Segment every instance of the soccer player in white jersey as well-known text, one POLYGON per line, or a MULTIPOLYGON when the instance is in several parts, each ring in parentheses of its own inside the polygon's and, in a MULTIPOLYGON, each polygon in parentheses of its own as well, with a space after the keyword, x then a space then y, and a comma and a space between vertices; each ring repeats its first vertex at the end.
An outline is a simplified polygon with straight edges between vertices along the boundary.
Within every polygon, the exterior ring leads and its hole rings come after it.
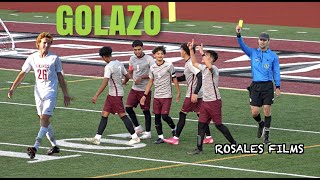
POLYGON ((149 80, 149 72, 150 68, 155 62, 152 56, 148 55, 143 52, 143 42, 139 40, 135 40, 132 44, 134 55, 130 57, 129 64, 129 68, 128 72, 130 76, 131 76, 133 80, 133 84, 131 89, 128 95, 126 103, 126 111, 130 117, 135 127, 135 131, 138 135, 143 132, 142 136, 140 136, 140 139, 151 139, 151 115, 150 111, 151 97, 152 92, 150 91, 146 97, 145 105, 140 104, 140 108, 141 108, 145 117, 145 127, 146 131, 144 133, 142 127, 139 122, 133 109, 133 107, 137 107, 140 102, 140 100, 143 95, 147 84, 149 80))
POLYGON ((211 119, 214 123, 216 128, 222 133, 231 144, 236 144, 236 142, 228 129, 222 122, 222 103, 220 93, 218 87, 219 70, 214 64, 218 58, 218 54, 212 50, 203 51, 203 43, 201 46, 197 46, 199 50, 202 55, 202 61, 205 64, 199 64, 196 58, 195 53, 192 49, 194 45, 194 41, 192 38, 192 42, 189 42, 188 45, 190 52, 192 62, 193 66, 194 66, 202 71, 203 79, 203 101, 201 105, 199 118, 198 121, 198 129, 197 144, 197 148, 191 152, 188 152, 188 154, 199 154, 202 152, 203 148, 202 149, 203 142, 206 126, 210 123, 211 119))
POLYGON ((130 77, 127 71, 124 66, 120 61, 112 59, 112 48, 104 46, 99 50, 99 54, 102 58, 107 64, 104 70, 104 78, 99 88, 96 93, 92 98, 91 101, 95 104, 99 96, 104 90, 108 85, 109 89, 109 93, 105 101, 103 109, 101 113, 101 119, 96 134, 94 138, 85 138, 85 140, 93 144, 99 145, 101 140, 101 136, 106 128, 108 120, 108 116, 112 113, 113 114, 117 114, 122 120, 131 136, 131 140, 128 143, 128 145, 132 145, 140 142, 140 138, 136 134, 132 123, 125 113, 123 102, 123 98, 124 94, 123 84, 127 83, 130 77), (125 79, 123 81, 122 79, 124 75, 125 79))
POLYGON ((162 46, 158 46, 153 49, 152 53, 157 62, 151 66, 149 74, 149 81, 147 85, 143 96, 140 101, 140 104, 144 105, 147 96, 153 84, 155 85, 154 91, 153 108, 153 112, 155 115, 155 126, 158 135, 158 139, 153 143, 157 144, 164 143, 163 138, 164 140, 163 130, 162 128, 161 117, 170 127, 173 135, 175 135, 175 125, 171 117, 169 116, 172 99, 172 81, 174 82, 176 89, 177 93, 176 98, 176 102, 179 102, 180 98, 180 88, 177 80, 175 71, 174 67, 172 63, 163 59, 166 53, 166 49, 162 46))
MULTIPOLYGON (((196 112, 198 117, 202 101, 202 92, 201 88, 202 84, 202 75, 201 71, 193 66, 190 57, 190 51, 188 45, 187 47, 187 43, 183 43, 180 47, 180 52, 181 56, 185 61, 185 63, 184 72, 182 76, 177 77, 178 81, 178 82, 185 81, 186 81, 187 85, 187 89, 186 94, 183 105, 179 114, 179 120, 177 124, 176 133, 176 135, 170 138, 164 139, 164 143, 165 142, 169 144, 178 145, 179 143, 179 138, 185 125, 186 117, 188 112, 196 112)), ((206 126, 206 138, 205 138, 203 143, 206 144, 212 144, 214 141, 212 137, 211 136, 209 126, 206 126)), ((195 47, 193 47, 194 52, 195 51, 195 47)))
POLYGON ((56 143, 54 137, 53 128, 50 121, 50 117, 52 116, 55 107, 58 90, 58 84, 60 84, 64 97, 64 103, 67 107, 70 103, 71 98, 68 94, 67 86, 62 73, 62 66, 61 61, 58 56, 48 51, 53 41, 53 38, 51 34, 47 32, 40 33, 36 39, 36 46, 38 49, 38 51, 30 55, 23 64, 21 72, 18 75, 12 85, 8 94, 8 97, 11 98, 14 91, 17 87, 23 80, 28 72, 33 69, 35 76, 35 80, 34 93, 36 106, 38 115, 40 119, 40 129, 37 136, 33 147, 27 147, 27 153, 32 160, 34 158, 36 153, 39 148, 41 141, 44 135, 46 135, 53 147, 46 154, 51 155, 55 153, 59 153, 60 150, 56 143))

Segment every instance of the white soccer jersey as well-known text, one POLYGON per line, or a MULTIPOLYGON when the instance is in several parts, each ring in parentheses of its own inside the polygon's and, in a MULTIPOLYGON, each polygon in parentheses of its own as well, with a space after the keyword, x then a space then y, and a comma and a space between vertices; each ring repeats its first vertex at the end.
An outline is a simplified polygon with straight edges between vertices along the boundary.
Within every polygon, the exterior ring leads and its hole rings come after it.
POLYGON ((124 92, 122 84, 122 80, 123 76, 127 74, 127 71, 124 66, 121 62, 117 60, 114 60, 110 62, 105 66, 104 75, 105 78, 109 78, 108 87, 109 85, 109 95, 114 96, 124 96, 124 92))
POLYGON ((172 78, 176 77, 175 71, 174 67, 172 63, 167 61, 163 61, 165 62, 161 65, 160 66, 155 63, 151 66, 149 74, 149 78, 154 80, 153 83, 155 87, 154 94, 154 98, 172 98, 172 78))
MULTIPOLYGON (((197 75, 200 71, 200 70, 192 65, 192 62, 190 58, 185 64, 184 74, 186 79, 187 87, 186 97, 191 97, 197 85, 197 80, 196 73, 197 75)), ((202 87, 198 93, 198 98, 202 98, 202 87)))
POLYGON ((199 64, 199 66, 202 71, 203 78, 202 83, 203 97, 203 101, 214 101, 221 98, 218 87, 218 85, 219 71, 217 67, 213 65, 211 71, 203 64, 199 64))
MULTIPOLYGON (((155 62, 155 61, 152 56, 148 55, 145 54, 142 58, 138 58, 134 55, 130 57, 129 63, 130 64, 128 65, 133 67, 133 79, 134 81, 140 77, 144 75, 148 75, 149 73, 150 68, 155 62)), ((142 79, 139 85, 134 83, 133 82, 132 89, 139 91, 145 91, 146 86, 149 80, 147 79, 142 79)))
POLYGON ((34 91, 35 91, 35 95, 39 96, 39 98, 50 97, 57 97, 58 81, 57 72, 61 72, 62 70, 62 66, 61 61, 58 56, 50 52, 43 58, 40 57, 39 52, 35 52, 28 57, 22 67, 22 71, 26 72, 27 73, 32 69, 34 70, 35 78, 36 81, 34 91))

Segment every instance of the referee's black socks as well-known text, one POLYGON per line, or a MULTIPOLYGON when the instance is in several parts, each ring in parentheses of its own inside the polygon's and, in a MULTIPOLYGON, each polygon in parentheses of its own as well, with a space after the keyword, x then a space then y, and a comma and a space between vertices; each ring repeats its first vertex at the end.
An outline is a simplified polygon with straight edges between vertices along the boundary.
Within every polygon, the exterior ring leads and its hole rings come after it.
POLYGON ((265 120, 264 127, 269 128, 270 128, 271 122, 271 116, 265 116, 265 120))

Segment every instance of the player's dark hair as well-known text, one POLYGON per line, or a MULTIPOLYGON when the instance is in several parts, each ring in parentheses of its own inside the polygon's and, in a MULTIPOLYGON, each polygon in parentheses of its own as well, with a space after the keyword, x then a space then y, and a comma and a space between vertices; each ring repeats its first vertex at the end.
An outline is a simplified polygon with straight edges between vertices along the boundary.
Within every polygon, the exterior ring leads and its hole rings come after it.
MULTIPOLYGON (((190 57, 190 50, 187 44, 188 43, 185 43, 181 44, 180 48, 182 48, 190 57)), ((193 49, 194 53, 196 52, 195 48, 196 46, 195 44, 192 49, 193 49)))
POLYGON ((152 51, 153 55, 154 54, 158 52, 158 51, 162 51, 164 55, 165 53, 166 55, 166 51, 164 46, 159 46, 155 47, 152 51))
POLYGON ((140 40, 134 40, 132 44, 132 47, 140 46, 143 47, 143 42, 140 40))
POLYGON ((215 51, 211 50, 207 50, 206 53, 209 53, 211 58, 213 59, 213 63, 214 62, 218 59, 218 55, 215 51))
POLYGON ((110 47, 105 46, 103 47, 99 50, 99 54, 102 58, 102 56, 110 57, 112 53, 112 48, 110 47))

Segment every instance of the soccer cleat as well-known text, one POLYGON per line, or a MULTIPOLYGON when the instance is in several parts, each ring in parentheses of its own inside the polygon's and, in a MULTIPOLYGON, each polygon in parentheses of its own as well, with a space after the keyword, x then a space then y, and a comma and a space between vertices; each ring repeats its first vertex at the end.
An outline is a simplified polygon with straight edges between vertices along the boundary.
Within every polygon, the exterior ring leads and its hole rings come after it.
POLYGON ((136 144, 140 142, 141 141, 139 137, 135 138, 133 138, 126 144, 131 145, 136 144))
POLYGON ((27 149, 27 153, 30 158, 30 159, 34 159, 35 155, 37 151, 38 150, 34 147, 28 147, 27 149))
POLYGON ((264 132, 263 134, 264 126, 264 121, 260 122, 262 123, 259 123, 258 127, 257 136, 259 138, 263 137, 264 132))
POLYGON ((168 144, 178 145, 179 143, 179 139, 176 139, 173 137, 165 139, 162 140, 168 144))
POLYGON ((213 144, 214 143, 214 139, 211 137, 206 137, 205 139, 204 137, 203 144, 213 144))
POLYGON ((135 133, 138 135, 142 134, 144 130, 143 129, 141 126, 137 126, 139 127, 135 127, 135 133))
POLYGON ((89 142, 93 144, 98 145, 100 144, 100 139, 94 138, 85 138, 85 141, 89 142))
POLYGON ((186 153, 190 155, 195 155, 200 154, 203 152, 201 151, 197 148, 193 150, 194 151, 188 152, 186 153))
POLYGON ((151 139, 151 132, 144 132, 142 136, 140 136, 140 139, 151 139))
POLYGON ((265 139, 263 143, 264 144, 268 144, 266 145, 271 144, 270 140, 269 139, 265 139))
POLYGON ((52 147, 52 148, 48 150, 47 155, 53 155, 55 153, 59 153, 60 152, 60 148, 57 146, 56 146, 52 147))
MULTIPOLYGON (((269 140, 269 131, 266 131, 264 130, 264 144, 271 144, 270 140, 269 140)), ((265 129, 265 128, 264 128, 265 129)))
POLYGON ((158 138, 155 142, 154 140, 154 144, 159 144, 164 143, 163 139, 162 138, 158 138))

